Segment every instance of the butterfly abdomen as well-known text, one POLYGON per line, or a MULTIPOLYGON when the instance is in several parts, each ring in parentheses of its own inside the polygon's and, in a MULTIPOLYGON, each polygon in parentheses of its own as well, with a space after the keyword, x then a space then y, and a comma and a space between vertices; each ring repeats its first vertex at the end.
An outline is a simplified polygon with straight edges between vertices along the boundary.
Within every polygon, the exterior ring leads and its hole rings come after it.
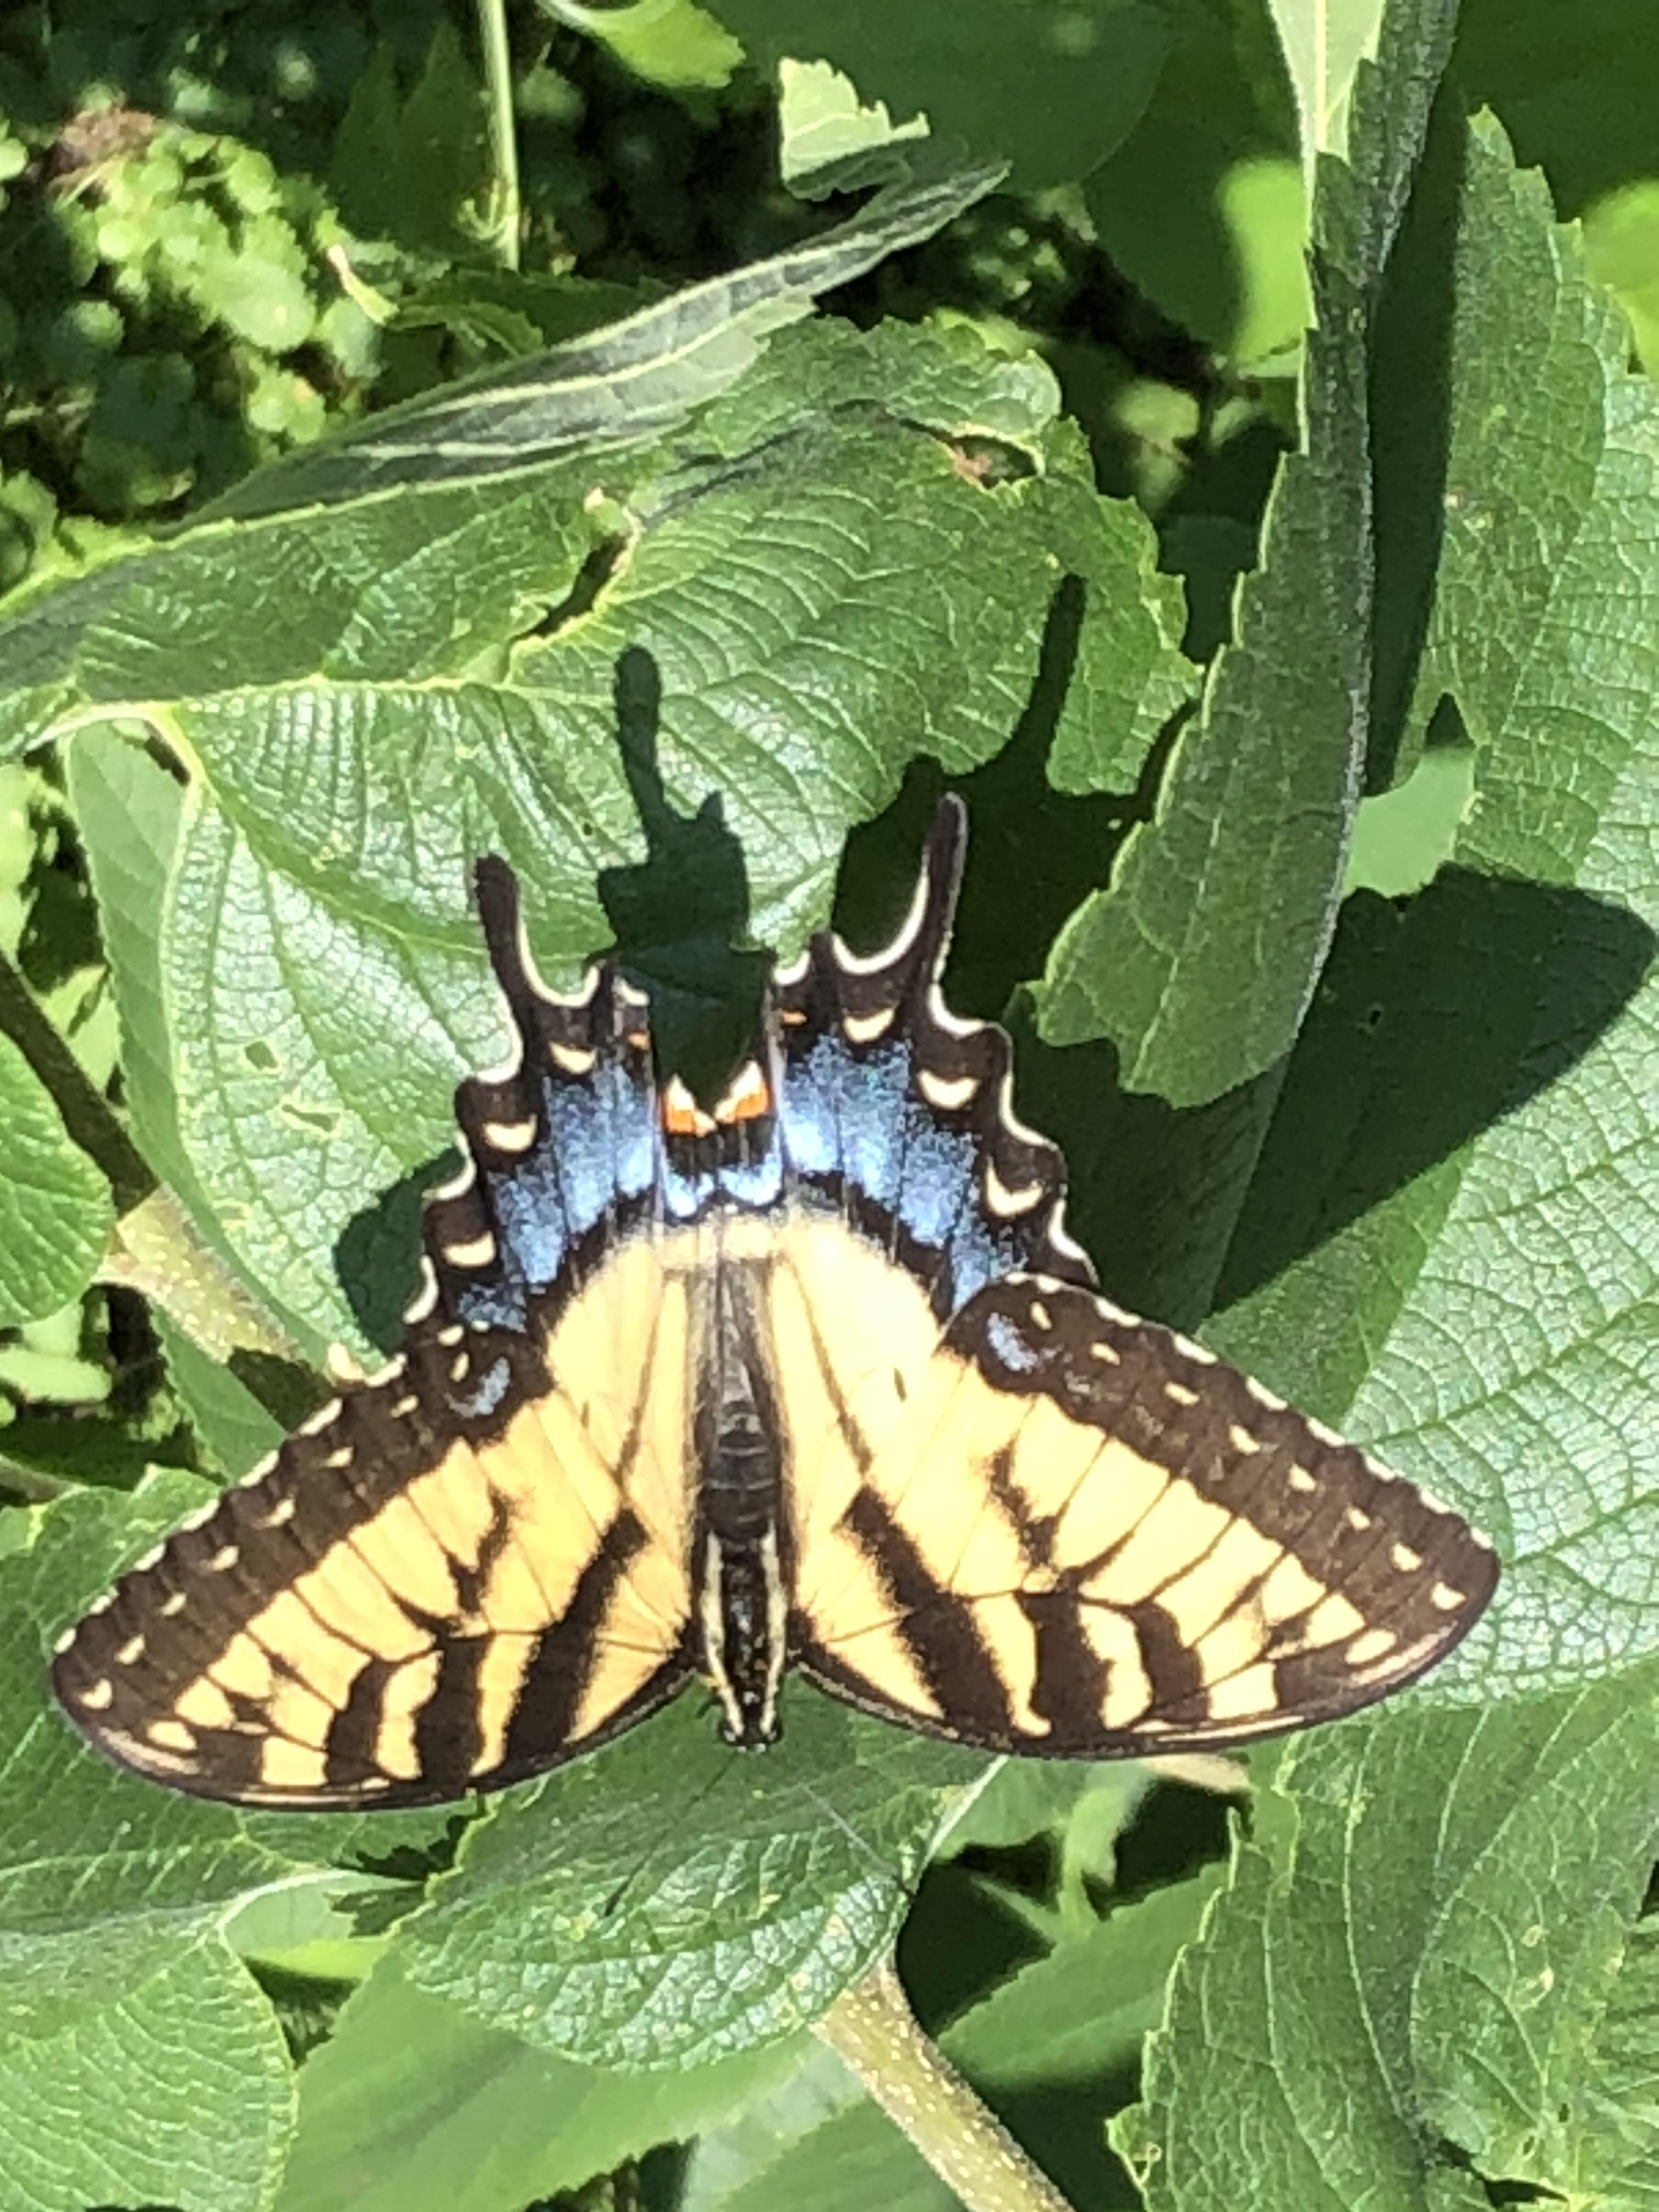
POLYGON ((716 1223, 716 1255, 696 1298, 693 1444, 698 1509, 695 1550, 703 1671, 721 1702, 726 1741, 745 1748, 758 1748, 777 1738, 777 1694, 787 1655, 783 1428, 764 1328, 764 1265, 720 1251, 716 1223))

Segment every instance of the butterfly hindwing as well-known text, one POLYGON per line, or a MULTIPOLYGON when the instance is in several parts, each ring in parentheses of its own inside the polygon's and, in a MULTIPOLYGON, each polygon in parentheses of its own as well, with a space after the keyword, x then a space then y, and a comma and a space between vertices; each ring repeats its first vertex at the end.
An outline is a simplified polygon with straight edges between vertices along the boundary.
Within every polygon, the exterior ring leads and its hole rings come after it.
POLYGON ((525 1329, 556 1310, 619 1243, 649 1221, 659 1172, 658 1118, 646 999, 608 963, 590 968, 576 992, 561 996, 540 982, 522 927, 517 880, 503 862, 488 856, 477 865, 478 904, 493 969, 514 1022, 514 1049, 503 1066, 462 1083, 456 1094, 456 1117, 467 1154, 460 1174, 429 1200, 423 1226, 432 1278, 423 1313, 525 1329))
POLYGON ((1057 1279, 1016 1274, 982 1291, 955 1317, 825 1542, 802 1560, 797 1588, 799 1661, 823 1686, 872 1711, 988 1748, 1072 1757, 1214 1747, 1350 1712, 1410 1680, 1444 1655, 1479 1615, 1496 1581, 1494 1554, 1462 1519, 1195 1346, 1057 1279))

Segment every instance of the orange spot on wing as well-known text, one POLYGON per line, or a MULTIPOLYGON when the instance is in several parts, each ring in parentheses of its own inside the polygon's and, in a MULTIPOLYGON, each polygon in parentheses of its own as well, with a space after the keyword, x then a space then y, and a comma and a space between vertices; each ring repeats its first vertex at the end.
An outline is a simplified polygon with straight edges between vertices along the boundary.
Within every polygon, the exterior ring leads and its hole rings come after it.
POLYGON ((681 1079, 674 1077, 662 1088, 659 1103, 662 1127, 668 1136, 698 1136, 710 1134, 715 1125, 711 1117, 702 1109, 681 1079))
POLYGON ((714 1109, 714 1121, 727 1126, 765 1116, 773 1110, 772 1090, 757 1063, 751 1060, 740 1073, 714 1109))

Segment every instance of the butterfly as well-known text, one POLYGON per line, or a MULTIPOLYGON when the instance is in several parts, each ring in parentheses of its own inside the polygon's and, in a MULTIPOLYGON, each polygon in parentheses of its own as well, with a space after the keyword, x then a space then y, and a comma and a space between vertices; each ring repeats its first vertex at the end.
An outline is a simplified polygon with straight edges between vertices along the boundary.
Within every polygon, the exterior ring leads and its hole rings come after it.
POLYGON ((758 1050, 710 1109, 653 1067, 648 1000, 608 960, 561 996, 537 976, 512 869, 495 857, 477 866, 477 910, 516 1040, 509 1062, 460 1085, 455 1105, 466 1164, 426 1205, 424 1278, 398 1358, 302 1425, 272 1456, 123 1577, 58 1646, 52 1686, 81 1734, 118 1764, 185 1791, 254 1805, 355 1808, 441 1802, 515 1783, 605 1742, 699 1677, 713 1689, 726 1741, 754 1750, 777 1739, 785 1673, 898 1724, 998 1752, 1088 1759, 1226 1747, 1350 1712, 1407 1684, 1445 1656, 1481 1613, 1498 1577, 1492 1547, 1459 1516, 1189 1340, 1111 1305, 1064 1224, 1061 1155, 1014 1117, 1007 1033, 951 1012, 939 990, 965 849, 966 811, 947 797, 933 822, 908 919, 884 950, 860 957, 828 932, 770 975, 758 1050))

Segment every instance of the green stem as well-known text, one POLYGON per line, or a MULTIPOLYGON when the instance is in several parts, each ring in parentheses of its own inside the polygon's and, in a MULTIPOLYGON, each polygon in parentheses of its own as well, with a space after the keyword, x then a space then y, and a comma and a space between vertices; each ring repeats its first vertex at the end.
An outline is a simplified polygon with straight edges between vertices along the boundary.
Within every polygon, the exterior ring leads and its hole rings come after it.
POLYGON ((199 1235, 174 1193, 163 1185, 118 1220, 113 1243, 100 1271, 100 1279, 137 1290, 150 1299, 209 1357, 224 1365, 240 1350, 292 1361, 301 1357, 297 1345, 255 1301, 221 1258, 199 1235))
POLYGON ((70 1138, 98 1166, 110 1182, 118 1212, 136 1204, 155 1188, 155 1178, 105 1097, 86 1075, 70 1048, 38 1005, 13 962, 0 953, 0 1030, 19 1048, 52 1098, 70 1138))
POLYGON ((502 265, 516 273, 520 260, 520 191, 518 165, 511 62, 503 0, 477 0, 488 94, 493 163, 496 245, 502 265))
POLYGON ((891 1961, 884 1960, 863 1981, 846 1991, 817 2024, 817 2033, 857 2075, 871 2094, 970 2212, 1072 2212, 1065 2199, 918 2027, 891 1961))

